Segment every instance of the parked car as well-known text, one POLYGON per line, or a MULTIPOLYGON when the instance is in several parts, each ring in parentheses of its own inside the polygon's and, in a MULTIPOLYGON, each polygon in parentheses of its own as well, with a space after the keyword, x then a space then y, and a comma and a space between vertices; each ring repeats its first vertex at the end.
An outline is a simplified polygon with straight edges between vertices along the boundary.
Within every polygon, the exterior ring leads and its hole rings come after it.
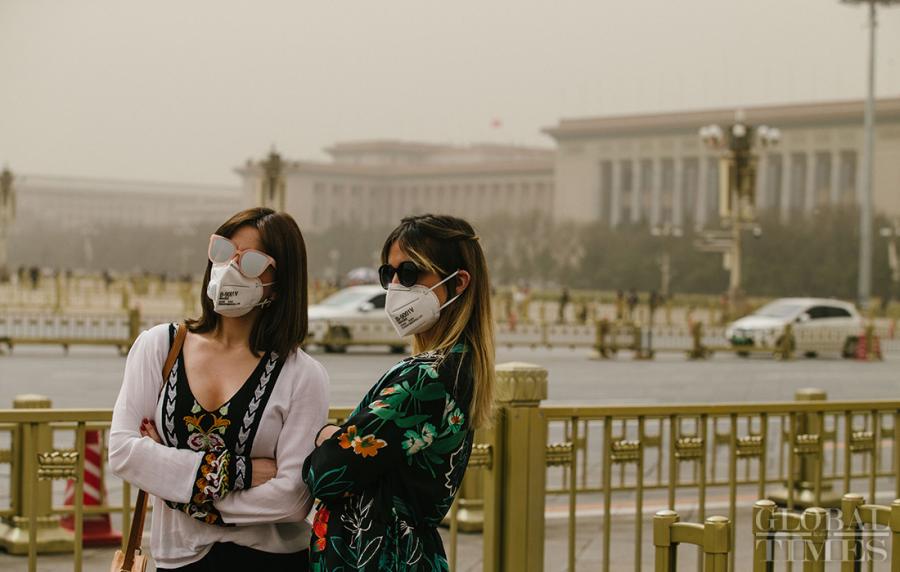
POLYGON ((393 352, 398 353, 406 351, 406 342, 397 335, 384 311, 387 292, 379 285, 362 285, 348 287, 333 294, 318 304, 308 307, 309 333, 308 343, 321 345, 326 352, 345 352, 349 345, 388 345, 393 352))
POLYGON ((838 353, 846 357, 854 355, 863 324, 861 317, 853 304, 833 299, 807 298, 781 298, 767 304, 752 314, 739 319, 728 326, 726 336, 733 348, 737 349, 739 355, 747 355, 749 350, 741 353, 740 348, 777 348, 783 344, 786 326, 791 325, 792 336, 789 342, 793 344, 793 351, 812 357, 821 353, 838 353))

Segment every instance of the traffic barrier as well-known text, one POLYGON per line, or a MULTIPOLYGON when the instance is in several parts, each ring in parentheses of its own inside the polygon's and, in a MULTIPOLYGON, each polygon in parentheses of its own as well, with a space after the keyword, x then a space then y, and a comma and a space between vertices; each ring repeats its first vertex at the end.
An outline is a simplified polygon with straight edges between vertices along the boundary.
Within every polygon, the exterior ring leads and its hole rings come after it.
POLYGON ((857 340, 856 353, 855 358, 860 361, 874 361, 883 359, 879 338, 875 333, 873 325, 867 325, 857 340))
MULTIPOLYGON (((83 500, 83 507, 104 507, 107 503, 107 494, 104 480, 103 461, 103 448, 101 442, 101 432, 97 430, 88 430, 85 437, 83 500)), ((122 534, 113 529, 109 512, 84 514, 84 546, 106 546, 119 545, 122 540, 122 534)), ((64 506, 75 506, 75 480, 69 479, 66 484, 64 506)), ((72 532, 75 528, 74 514, 67 514, 61 520, 61 527, 72 532)))
POLYGON ((689 544, 699 547, 703 554, 703 564, 702 569, 706 572, 727 572, 729 555, 732 551, 731 534, 731 522, 724 516, 711 516, 701 524, 680 522, 678 514, 670 509, 655 513, 653 524, 653 542, 655 549, 655 572, 677 572, 677 549, 680 544, 689 544))

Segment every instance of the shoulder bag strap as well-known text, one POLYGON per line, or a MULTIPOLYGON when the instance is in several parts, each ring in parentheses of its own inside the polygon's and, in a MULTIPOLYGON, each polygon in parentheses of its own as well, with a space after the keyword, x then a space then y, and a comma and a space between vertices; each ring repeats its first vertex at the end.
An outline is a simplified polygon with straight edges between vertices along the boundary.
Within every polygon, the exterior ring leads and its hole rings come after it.
MULTIPOLYGON (((128 542, 124 556, 122 569, 127 571, 131 570, 136 552, 140 549, 143 532, 147 506, 147 493, 143 490, 139 490, 132 520, 128 542)), ((160 391, 161 395, 176 360, 181 351, 188 330, 184 323, 179 323, 177 328, 174 340, 170 349, 163 368, 163 381, 160 391)))

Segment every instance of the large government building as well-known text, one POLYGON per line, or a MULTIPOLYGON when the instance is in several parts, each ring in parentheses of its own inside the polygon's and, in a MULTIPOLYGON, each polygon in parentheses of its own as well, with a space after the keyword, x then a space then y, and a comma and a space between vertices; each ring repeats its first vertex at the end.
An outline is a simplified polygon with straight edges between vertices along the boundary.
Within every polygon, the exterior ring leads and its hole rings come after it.
MULTIPOLYGON (((634 223, 698 227, 719 224, 719 154, 705 147, 697 134, 700 127, 715 123, 727 128, 735 119, 734 108, 672 113, 566 119, 543 131, 557 143, 555 149, 484 144, 460 146, 386 140, 339 143, 327 149, 331 162, 281 161, 283 206, 296 217, 304 229, 319 231, 341 224, 355 225, 390 224, 404 215, 428 211, 449 213, 480 220, 500 212, 516 216, 536 211, 551 214, 556 221, 600 222, 613 226, 634 223)), ((756 191, 759 210, 775 209, 785 222, 824 205, 846 205, 858 201, 863 141, 863 101, 749 107, 742 110, 747 123, 780 128, 781 144, 761 151, 756 191)), ((900 216, 900 98, 878 100, 876 107, 874 210, 900 216)), ((249 162, 237 170, 243 179, 244 204, 281 205, 264 196, 266 162, 249 162)))
POLYGON ((136 227, 160 227, 177 228, 223 221, 243 206, 239 186, 147 182, 88 178, 17 175, 15 181, 17 209, 14 227, 47 227, 76 231, 94 227, 125 225, 136 227))
MULTIPOLYGON (((395 224, 403 215, 428 212, 441 212, 479 220, 497 213, 520 215, 535 211, 549 212, 553 208, 554 152, 550 149, 488 144, 457 146, 390 140, 339 143, 325 150, 333 158, 330 162, 284 161, 282 165, 284 208, 293 215, 304 230, 320 231, 339 225, 369 226, 395 224)), ((264 195, 265 162, 249 162, 237 170, 244 180, 244 196, 246 204, 265 204, 277 208, 282 205, 269 201, 264 195)))
MULTIPOLYGON (((544 131, 556 140, 554 216, 557 220, 588 221, 600 220, 613 226, 642 221, 655 225, 664 224, 701 226, 714 221, 718 215, 719 179, 718 153, 705 148, 698 135, 699 128, 708 124, 730 125, 734 120, 735 110, 709 110, 676 113, 562 120, 559 124, 544 131)), ((862 101, 744 108, 746 123, 776 127, 783 133, 780 145, 761 152, 756 187, 758 209, 776 209, 785 221, 823 205, 853 204, 857 200, 863 143, 863 105, 862 101)), ((874 209, 878 211, 900 216, 900 98, 878 100, 876 107, 874 209)))

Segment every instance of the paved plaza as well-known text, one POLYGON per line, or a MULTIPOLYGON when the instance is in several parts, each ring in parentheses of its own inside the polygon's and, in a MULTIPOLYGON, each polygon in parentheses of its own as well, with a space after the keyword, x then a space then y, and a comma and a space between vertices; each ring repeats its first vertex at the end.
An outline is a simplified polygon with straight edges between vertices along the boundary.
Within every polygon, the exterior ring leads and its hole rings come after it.
MULTIPOLYGON (((866 363, 835 359, 804 359, 782 362, 760 357, 744 359, 722 354, 710 360, 692 362, 677 354, 662 354, 653 361, 634 361, 624 354, 612 361, 592 361, 585 350, 502 349, 498 349, 498 363, 514 361, 536 363, 550 370, 549 403, 560 404, 734 402, 791 400, 796 389, 813 386, 826 390, 830 400, 897 398, 900 381, 900 354, 888 355, 886 361, 866 363)), ((36 393, 50 396, 55 407, 112 408, 120 383, 125 360, 113 350, 102 348, 75 348, 67 355, 55 347, 17 347, 11 355, 0 356, 0 407, 9 407, 15 394, 36 393)), ((331 377, 331 400, 334 405, 353 405, 364 392, 398 357, 384 351, 368 350, 339 355, 310 352, 326 366, 331 377)), ((599 570, 602 551, 602 532, 598 498, 580 495, 576 548, 578 569, 599 570)), ((562 571, 567 569, 568 538, 565 497, 547 497, 546 570, 562 571)), ((633 570, 634 556, 632 546, 634 523, 628 496, 616 501, 621 507, 613 527, 613 570, 633 570)), ((481 535, 460 535, 457 570, 481 570, 481 535)), ((652 571, 651 514, 665 505, 665 499, 649 495, 644 516, 643 569, 652 571)), ((90 548, 85 554, 85 571, 108 571, 111 550, 90 548)), ((72 569, 71 556, 41 557, 38 570, 60 571, 72 569)), ((27 570, 26 559, 0 553, 0 571, 27 570)), ((0 505, 8 505, 8 466, 0 466, 0 505)), ((749 507, 754 500, 753 489, 739 492, 738 506, 749 507)), ((709 513, 724 514, 727 510, 724 500, 711 498, 709 513)), ((680 511, 684 520, 697 519, 688 497, 680 511)), ((122 491, 114 479, 110 481, 110 495, 115 500, 122 491)), ((746 569, 746 555, 738 551, 738 570, 746 569)), ((689 549, 682 565, 689 565, 694 556, 689 549)), ((744 524, 750 517, 740 511, 737 519, 744 524)))

